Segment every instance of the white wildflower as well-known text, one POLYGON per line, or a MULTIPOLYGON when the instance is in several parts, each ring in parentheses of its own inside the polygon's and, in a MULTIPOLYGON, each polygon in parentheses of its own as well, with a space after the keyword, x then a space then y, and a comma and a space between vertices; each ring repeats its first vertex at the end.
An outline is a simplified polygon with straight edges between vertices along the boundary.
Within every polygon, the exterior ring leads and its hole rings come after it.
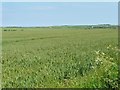
POLYGON ((90 67, 93 69, 96 67, 92 66, 90 67))
POLYGON ((101 63, 102 64, 103 64, 102 60, 101 63))
POLYGON ((113 60, 113 58, 110 58, 110 60, 113 60))
POLYGON ((100 51, 96 51, 94 52, 98 55, 100 51))
POLYGON ((94 60, 97 62, 98 62, 98 59, 94 60))
POLYGON ((102 55, 105 55, 104 51, 103 53, 102 51, 102 55))
POLYGON ((108 57, 105 58, 108 59, 108 57))

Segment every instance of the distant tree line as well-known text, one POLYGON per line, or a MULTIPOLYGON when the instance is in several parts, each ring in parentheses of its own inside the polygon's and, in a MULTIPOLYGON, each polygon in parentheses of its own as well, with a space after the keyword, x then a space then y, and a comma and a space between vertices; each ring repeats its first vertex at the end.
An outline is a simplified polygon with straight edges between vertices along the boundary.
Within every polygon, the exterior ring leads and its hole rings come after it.
POLYGON ((98 29, 103 28, 108 28, 115 29, 119 26, 115 25, 105 24, 100 24, 96 25, 91 25, 85 28, 91 29, 98 28, 98 29))
MULTIPOLYGON (((5 29, 2 31, 17 31, 17 29, 5 29)), ((20 30, 23 31, 23 29, 20 30)))

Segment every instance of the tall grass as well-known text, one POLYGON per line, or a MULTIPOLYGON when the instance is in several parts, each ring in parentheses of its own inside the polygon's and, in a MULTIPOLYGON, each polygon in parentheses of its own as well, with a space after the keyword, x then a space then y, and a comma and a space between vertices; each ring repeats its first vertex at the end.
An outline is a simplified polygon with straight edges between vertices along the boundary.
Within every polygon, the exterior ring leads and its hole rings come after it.
POLYGON ((3 31, 3 47, 2 68, 3 66, 2 73, 3 73, 2 80, 2 87, 7 87, 5 88, 11 87, 22 88, 20 87, 33 88, 38 88, 43 87, 47 88, 54 87, 59 87, 70 88, 68 87, 77 88, 117 88, 118 86, 118 51, 119 53, 117 38, 118 38, 117 34, 117 30, 109 30, 105 29, 95 30, 74 30, 76 29, 70 30, 56 30, 58 29, 52 30, 45 29, 41 30, 25 30, 25 29, 22 31, 19 30, 14 32, 12 30, 11 32, 3 31))

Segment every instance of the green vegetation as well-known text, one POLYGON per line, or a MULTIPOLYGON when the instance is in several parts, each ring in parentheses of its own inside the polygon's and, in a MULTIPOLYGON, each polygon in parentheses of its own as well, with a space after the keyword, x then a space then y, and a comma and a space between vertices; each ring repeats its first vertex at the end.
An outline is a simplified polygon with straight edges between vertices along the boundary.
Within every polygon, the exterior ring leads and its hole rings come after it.
POLYGON ((60 88, 58 87, 71 88, 118 88, 118 51, 119 53, 118 44, 118 33, 117 29, 112 28, 100 29, 82 29, 73 27, 71 28, 65 28, 61 27, 57 28, 45 27, 47 28, 3 28, 3 32, 2 53, 3 57, 2 58, 2 87, 7 88, 12 88, 10 87, 19 88, 39 88, 43 87, 47 88, 54 87, 60 88), (13 30, 8 30, 8 29, 12 29, 13 30))

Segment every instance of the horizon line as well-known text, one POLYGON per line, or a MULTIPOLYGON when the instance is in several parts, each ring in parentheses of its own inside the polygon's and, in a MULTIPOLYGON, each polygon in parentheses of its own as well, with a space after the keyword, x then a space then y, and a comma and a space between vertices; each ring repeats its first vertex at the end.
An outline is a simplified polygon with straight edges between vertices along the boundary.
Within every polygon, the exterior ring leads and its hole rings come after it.
POLYGON ((74 25, 66 25, 68 24, 62 25, 50 25, 38 26, 40 25, 34 26, 36 25, 32 26, 17 26, 19 25, 11 26, 0 26, 1 27, 48 27, 61 26, 84 26, 97 25, 109 25, 113 26, 111 25, 118 26, 118 24, 114 24, 104 23, 102 24, 86 24, 74 25))

